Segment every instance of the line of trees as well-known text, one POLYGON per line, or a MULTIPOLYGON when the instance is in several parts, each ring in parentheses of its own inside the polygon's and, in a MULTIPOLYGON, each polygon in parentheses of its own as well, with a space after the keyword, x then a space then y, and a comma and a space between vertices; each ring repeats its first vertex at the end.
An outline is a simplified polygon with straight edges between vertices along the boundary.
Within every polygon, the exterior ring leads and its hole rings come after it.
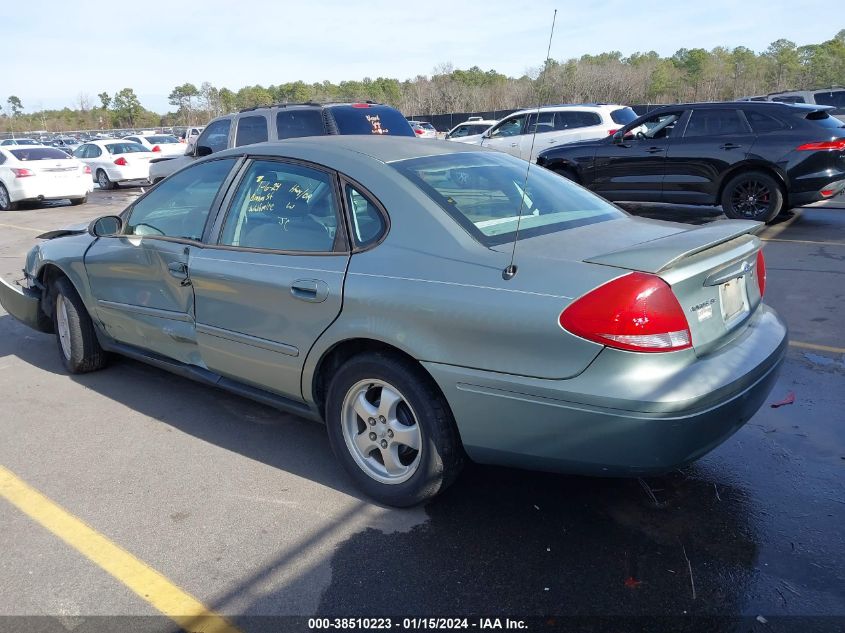
POLYGON ((652 51, 625 56, 616 51, 561 61, 551 60, 517 78, 475 66, 466 70, 456 69, 450 64, 437 65, 430 76, 422 75, 404 81, 381 77, 352 81, 309 83, 298 81, 266 86, 245 86, 236 91, 205 82, 197 86, 190 82, 174 87, 167 99, 175 109, 162 116, 143 108, 132 88, 125 88, 112 96, 104 92, 98 95, 99 105, 92 105, 92 98, 79 94, 72 108, 24 114, 20 98, 9 97, 5 109, 0 106, 0 132, 40 129, 59 130, 186 125, 200 124, 220 114, 244 108, 282 102, 371 100, 391 104, 407 115, 503 110, 543 103, 587 102, 636 103, 668 103, 681 101, 724 100, 790 89, 810 89, 845 84, 845 28, 829 41, 799 47, 787 39, 778 39, 759 54, 747 48, 681 49, 669 58, 652 51))

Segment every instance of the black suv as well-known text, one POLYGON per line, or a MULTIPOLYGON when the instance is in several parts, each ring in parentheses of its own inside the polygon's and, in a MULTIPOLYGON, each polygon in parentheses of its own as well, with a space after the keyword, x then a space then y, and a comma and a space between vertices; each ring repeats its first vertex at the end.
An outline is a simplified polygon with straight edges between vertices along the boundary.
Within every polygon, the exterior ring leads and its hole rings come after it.
POLYGON ((624 126, 611 136, 598 140, 562 145, 539 154, 537 163, 578 182, 609 200, 657 202, 700 205, 720 205, 729 218, 772 221, 782 210, 835 196, 845 188, 845 123, 829 115, 827 107, 780 103, 743 101, 735 102, 682 104, 658 108, 624 126))
POLYGON ((149 179, 154 183, 192 162, 197 158, 230 148, 273 140, 279 140, 307 136, 342 134, 368 134, 416 137, 415 133, 403 115, 396 108, 369 101, 358 103, 309 103, 280 104, 250 108, 215 118, 208 124, 184 156, 152 159, 149 179))

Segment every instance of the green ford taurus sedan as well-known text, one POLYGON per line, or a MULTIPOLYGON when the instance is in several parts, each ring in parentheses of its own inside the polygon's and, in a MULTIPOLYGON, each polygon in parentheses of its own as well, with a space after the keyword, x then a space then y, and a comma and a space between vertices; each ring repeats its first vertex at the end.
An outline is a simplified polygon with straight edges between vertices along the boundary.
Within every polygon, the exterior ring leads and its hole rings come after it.
POLYGON ((699 227, 634 218, 555 173, 503 154, 471 146, 415 139, 336 136, 298 139, 226 151, 182 169, 140 197, 119 216, 102 217, 87 226, 51 232, 29 253, 20 284, 0 286, 4 309, 33 328, 56 334, 60 356, 69 373, 103 369, 110 354, 121 354, 325 423, 334 453, 360 488, 380 502, 403 507, 434 497, 455 479, 464 460, 570 473, 621 476, 664 472, 695 460, 723 442, 757 411, 775 380, 787 343, 786 326, 764 303, 765 265, 754 221, 722 221, 699 227))

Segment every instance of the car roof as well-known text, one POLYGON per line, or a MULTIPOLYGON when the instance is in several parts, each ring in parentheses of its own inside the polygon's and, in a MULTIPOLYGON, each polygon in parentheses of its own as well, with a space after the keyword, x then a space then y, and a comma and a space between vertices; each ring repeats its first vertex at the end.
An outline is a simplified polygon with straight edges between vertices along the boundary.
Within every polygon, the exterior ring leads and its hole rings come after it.
POLYGON ((573 108, 581 109, 604 110, 617 109, 631 107, 620 104, 597 103, 580 103, 576 104, 565 104, 545 105, 538 107, 524 108, 507 115, 530 113, 535 112, 539 109, 541 112, 562 110, 573 108))
POLYGON ((408 159, 439 155, 469 152, 484 152, 493 151, 479 146, 431 140, 427 141, 412 137, 361 135, 326 135, 322 136, 303 137, 262 143, 230 149, 213 154, 217 157, 246 154, 284 157, 292 154, 301 155, 303 150, 315 153, 359 155, 365 155, 384 163, 389 163, 408 159))
POLYGON ((492 125, 498 122, 498 120, 481 120, 475 119, 477 120, 470 120, 464 121, 452 127, 458 127, 458 126, 467 124, 474 125, 492 125))
POLYGON ((801 103, 790 103, 770 101, 716 101, 714 102, 693 102, 687 103, 669 104, 655 108, 644 114, 650 114, 654 112, 675 109, 685 109, 690 108, 703 109, 733 107, 746 109, 751 108, 790 108, 816 111, 821 110, 832 109, 832 106, 801 103))

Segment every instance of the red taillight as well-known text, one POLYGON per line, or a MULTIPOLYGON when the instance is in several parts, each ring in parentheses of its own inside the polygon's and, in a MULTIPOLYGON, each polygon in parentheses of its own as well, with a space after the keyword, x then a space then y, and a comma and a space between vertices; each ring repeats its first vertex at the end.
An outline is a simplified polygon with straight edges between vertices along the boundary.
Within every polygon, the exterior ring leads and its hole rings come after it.
POLYGON ((761 249, 757 254, 756 263, 756 275, 760 296, 763 297, 766 286, 766 269, 765 260, 761 249))
POLYGON ((125 166, 129 163, 127 161, 124 157, 120 157, 114 161, 114 164, 120 166, 125 166))
POLYGON ((692 347, 690 330, 683 310, 668 284, 657 276, 634 271, 597 288, 575 301, 562 312, 559 318, 560 327, 578 336, 614 348, 643 352, 660 352, 681 350, 692 347))
POLYGON ((820 194, 824 197, 829 197, 833 196, 836 192, 836 190, 834 189, 824 189, 820 191, 820 194))
POLYGON ((92 173, 91 170, 90 166, 86 165, 85 164, 82 168, 84 174, 90 175, 92 173))
POLYGON ((608 130, 608 136, 611 136, 615 134, 618 130, 616 129, 610 129, 612 130, 608 130))
POLYGON ((154 152, 161 152, 161 148, 157 145, 153 147, 151 151, 154 152))
POLYGON ((351 107, 356 108, 369 108, 371 104, 363 103, 353 103, 351 107))
POLYGON ((12 173, 18 178, 31 177, 35 175, 33 171, 25 168, 11 168, 12 173))
POLYGON ((829 141, 807 143, 799 146, 796 149, 800 151, 813 151, 836 150, 840 150, 845 151, 845 138, 829 141))
POLYGON ((414 131, 416 134, 421 135, 425 132, 422 129, 416 128, 415 127, 414 131))

